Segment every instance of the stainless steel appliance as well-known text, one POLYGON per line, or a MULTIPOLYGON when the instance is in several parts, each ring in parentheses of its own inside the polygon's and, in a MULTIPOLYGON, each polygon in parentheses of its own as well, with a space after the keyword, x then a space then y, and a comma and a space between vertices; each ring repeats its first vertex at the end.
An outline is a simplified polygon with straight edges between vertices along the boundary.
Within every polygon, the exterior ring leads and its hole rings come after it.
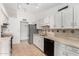
POLYGON ((46 38, 44 38, 44 53, 48 56, 54 56, 54 41, 50 39, 46 38))
POLYGON ((29 24, 29 41, 28 39, 29 44, 33 44, 33 34, 36 33, 37 33, 37 31, 36 24, 29 24))

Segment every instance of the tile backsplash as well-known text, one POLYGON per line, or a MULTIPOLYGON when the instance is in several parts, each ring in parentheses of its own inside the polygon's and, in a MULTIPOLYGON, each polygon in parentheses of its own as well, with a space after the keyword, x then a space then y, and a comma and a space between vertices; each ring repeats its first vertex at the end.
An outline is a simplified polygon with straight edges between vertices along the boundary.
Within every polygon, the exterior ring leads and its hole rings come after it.
POLYGON ((61 37, 65 36, 66 37, 72 37, 79 38, 79 30, 77 30, 79 29, 75 30, 71 29, 73 30, 69 29, 56 29, 54 30, 55 36, 61 37))

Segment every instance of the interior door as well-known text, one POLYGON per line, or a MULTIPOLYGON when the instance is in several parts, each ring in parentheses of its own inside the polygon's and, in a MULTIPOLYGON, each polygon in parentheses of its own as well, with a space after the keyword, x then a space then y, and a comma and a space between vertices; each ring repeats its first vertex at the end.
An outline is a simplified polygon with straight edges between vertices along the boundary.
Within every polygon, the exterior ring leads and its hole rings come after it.
POLYGON ((24 40, 28 41, 28 35, 29 37, 28 30, 28 23, 26 22, 22 22, 21 20, 20 25, 20 40, 24 40))

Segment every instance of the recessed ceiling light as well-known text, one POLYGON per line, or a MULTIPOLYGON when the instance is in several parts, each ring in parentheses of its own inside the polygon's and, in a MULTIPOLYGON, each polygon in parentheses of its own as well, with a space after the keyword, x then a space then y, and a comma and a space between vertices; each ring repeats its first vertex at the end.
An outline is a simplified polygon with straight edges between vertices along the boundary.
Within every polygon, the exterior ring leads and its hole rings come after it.
POLYGON ((39 6, 36 6, 36 8, 39 8, 39 6))
POLYGON ((18 7, 20 10, 21 6, 21 5, 19 5, 18 7))
POLYGON ((31 3, 26 3, 28 5, 31 3))

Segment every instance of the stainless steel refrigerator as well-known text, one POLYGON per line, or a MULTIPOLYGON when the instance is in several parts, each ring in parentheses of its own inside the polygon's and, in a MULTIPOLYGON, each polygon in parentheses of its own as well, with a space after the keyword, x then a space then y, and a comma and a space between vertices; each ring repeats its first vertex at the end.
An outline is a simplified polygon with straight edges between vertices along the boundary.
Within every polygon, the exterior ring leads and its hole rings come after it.
POLYGON ((36 33, 37 33, 36 24, 29 24, 29 38, 28 42, 29 44, 33 44, 33 34, 36 33))

